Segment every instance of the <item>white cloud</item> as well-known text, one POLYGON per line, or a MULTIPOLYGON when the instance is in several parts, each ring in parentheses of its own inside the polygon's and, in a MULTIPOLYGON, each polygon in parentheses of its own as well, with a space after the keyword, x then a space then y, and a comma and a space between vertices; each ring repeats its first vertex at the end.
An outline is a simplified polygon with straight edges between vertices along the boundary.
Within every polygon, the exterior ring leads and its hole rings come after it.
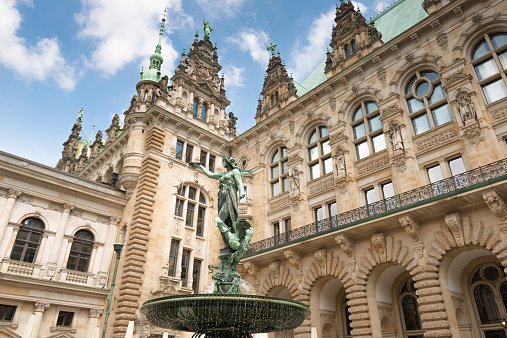
MULTIPOLYGON (((54 79, 61 88, 65 90, 73 90, 76 84, 77 78, 75 67, 68 62, 63 56, 61 51, 59 42, 56 37, 50 38, 38 38, 36 45, 28 45, 23 37, 18 35, 22 20, 20 13, 16 7, 20 4, 13 0, 0 0, 0 64, 12 70, 25 80, 30 81, 44 81, 50 78, 54 79)), ((34 6, 31 0, 23 0, 22 3, 29 6, 34 6)))
POLYGON ((236 87, 243 87, 244 85, 244 75, 245 68, 243 67, 240 68, 233 65, 227 65, 222 68, 225 78, 225 86, 227 90, 227 88, 236 87))
POLYGON ((384 9, 388 7, 389 3, 388 2, 384 0, 380 0, 375 2, 375 8, 376 12, 380 12, 384 10, 384 9))
MULTIPOLYGON (((83 7, 76 19, 81 26, 78 36, 82 38, 87 38, 96 43, 96 47, 92 52, 89 64, 94 68, 102 72, 106 76, 113 75, 128 63, 143 58, 147 60, 149 55, 154 52, 157 42, 163 8, 167 8, 168 12, 165 34, 162 43, 162 55, 164 59, 163 67, 172 73, 175 60, 179 57, 179 53, 174 48, 171 41, 167 36, 173 28, 184 25, 193 25, 193 18, 183 13, 181 0, 152 0, 148 1, 134 0, 81 0, 83 7)), ((148 61, 144 61, 143 65, 148 66, 148 61)))
POLYGON ((243 4, 245 0, 197 0, 198 4, 203 8, 203 10, 211 15, 211 17, 215 18, 219 17, 224 14, 230 17, 240 12, 240 8, 243 4))
POLYGON ((353 5, 356 10, 359 5, 360 10, 362 13, 363 14, 369 10, 369 7, 368 7, 362 3, 361 2, 353 1, 352 2, 353 5))
POLYGON ((261 30, 245 29, 232 37, 228 38, 228 40, 236 45, 241 51, 245 52, 249 52, 254 61, 258 62, 262 65, 267 65, 269 58, 269 54, 265 46, 268 42, 269 38, 267 34, 261 30))
POLYGON ((302 81, 304 77, 308 75, 323 58, 325 55, 326 47, 330 41, 331 37, 332 27, 334 21, 336 9, 333 7, 328 12, 320 14, 320 17, 314 19, 307 33, 307 45, 302 46, 298 41, 292 51, 289 72, 292 72, 296 81, 302 81))

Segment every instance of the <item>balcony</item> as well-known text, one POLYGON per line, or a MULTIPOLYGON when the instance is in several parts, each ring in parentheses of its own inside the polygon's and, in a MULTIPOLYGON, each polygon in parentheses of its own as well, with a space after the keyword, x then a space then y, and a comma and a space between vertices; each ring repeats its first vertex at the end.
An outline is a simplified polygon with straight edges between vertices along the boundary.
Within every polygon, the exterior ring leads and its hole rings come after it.
POLYGON ((425 204, 446 199, 450 197, 507 179, 507 158, 440 181, 399 194, 387 199, 345 212, 321 221, 315 222, 257 242, 252 243, 244 258, 249 258, 261 253, 270 251, 342 229, 358 224, 364 223, 425 204))

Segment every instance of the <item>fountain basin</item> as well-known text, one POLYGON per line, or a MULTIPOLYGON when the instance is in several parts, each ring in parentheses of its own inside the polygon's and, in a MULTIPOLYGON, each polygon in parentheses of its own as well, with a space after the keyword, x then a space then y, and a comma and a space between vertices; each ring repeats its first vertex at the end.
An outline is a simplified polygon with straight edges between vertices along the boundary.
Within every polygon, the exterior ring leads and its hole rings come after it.
POLYGON ((158 298, 146 302, 141 306, 141 311, 151 323, 159 327, 204 334, 211 337, 215 336, 219 337, 221 332, 225 334, 237 332, 237 337, 247 334, 289 330, 298 327, 310 313, 308 307, 298 301, 266 296, 235 294, 194 294, 192 295, 177 295, 158 298))

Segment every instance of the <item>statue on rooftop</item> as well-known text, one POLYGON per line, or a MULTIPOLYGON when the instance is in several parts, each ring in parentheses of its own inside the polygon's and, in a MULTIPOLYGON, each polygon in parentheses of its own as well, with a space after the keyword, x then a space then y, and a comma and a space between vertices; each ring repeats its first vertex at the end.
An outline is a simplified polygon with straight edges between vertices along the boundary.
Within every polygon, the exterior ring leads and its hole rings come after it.
POLYGON ((78 119, 82 121, 82 118, 84 114, 84 109, 82 108, 79 110, 78 111, 76 107, 76 110, 78 114, 78 119))
POLYGON ((276 51, 275 51, 277 44, 271 43, 270 47, 269 45, 268 47, 265 43, 266 48, 271 54, 271 56, 275 56, 276 55, 276 51))
POLYGON ((207 23, 204 17, 203 19, 203 29, 205 37, 209 37, 210 33, 214 30, 210 27, 209 22, 209 20, 207 23))

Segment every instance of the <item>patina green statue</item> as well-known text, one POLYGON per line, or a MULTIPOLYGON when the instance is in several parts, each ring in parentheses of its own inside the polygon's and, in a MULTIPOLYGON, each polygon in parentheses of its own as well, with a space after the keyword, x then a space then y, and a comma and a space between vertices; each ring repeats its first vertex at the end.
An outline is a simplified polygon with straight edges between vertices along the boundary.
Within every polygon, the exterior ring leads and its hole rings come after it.
POLYGON ((276 56, 275 47, 276 49, 277 44, 271 43, 270 47, 265 44, 267 51, 269 51, 271 54, 271 56, 276 56))
POLYGON ((205 37, 208 36, 209 38, 210 33, 214 30, 210 27, 209 22, 209 21, 207 22, 204 17, 203 20, 203 29, 205 37))
MULTIPOLYGON (((221 262, 217 272, 212 277, 216 284, 215 288, 215 292, 220 293, 240 293, 239 286, 241 282, 241 278, 236 267, 241 258, 249 248, 250 243, 253 233, 253 227, 245 218, 238 219, 238 201, 245 196, 242 180, 242 171, 237 165, 234 159, 227 155, 222 154, 224 168, 226 172, 213 173, 196 161, 189 164, 193 167, 201 169, 207 177, 219 180, 218 207, 218 215, 214 221, 216 226, 220 231, 224 242, 226 246, 221 252, 219 256, 221 262)), ((211 268, 217 268, 212 265, 211 268)))

